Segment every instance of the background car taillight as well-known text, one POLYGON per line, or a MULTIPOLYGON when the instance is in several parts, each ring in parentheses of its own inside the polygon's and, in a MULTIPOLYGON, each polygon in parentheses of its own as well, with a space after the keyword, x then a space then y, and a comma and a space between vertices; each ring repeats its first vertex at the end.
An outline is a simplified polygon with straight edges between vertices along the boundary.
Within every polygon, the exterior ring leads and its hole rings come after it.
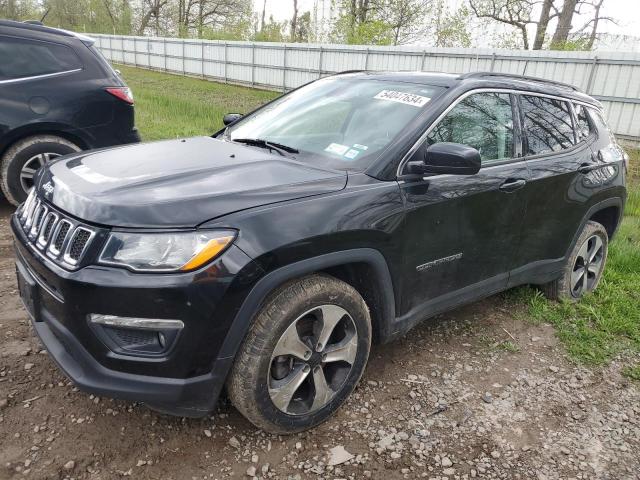
POLYGON ((132 92, 129 87, 107 87, 106 91, 117 98, 133 106, 134 101, 132 92))

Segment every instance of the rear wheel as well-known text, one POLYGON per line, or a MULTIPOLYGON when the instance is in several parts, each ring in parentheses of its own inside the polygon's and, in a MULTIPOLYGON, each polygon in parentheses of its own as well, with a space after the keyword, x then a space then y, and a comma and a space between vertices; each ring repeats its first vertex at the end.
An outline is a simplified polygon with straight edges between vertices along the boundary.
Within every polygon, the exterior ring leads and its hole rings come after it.
POLYGON ((322 422, 335 412, 354 389, 364 370, 368 357, 371 340, 371 324, 368 309, 363 299, 353 287, 332 277, 321 275, 313 275, 286 284, 271 295, 258 315, 239 352, 227 383, 227 387, 232 404, 253 424, 271 433, 293 433, 310 428, 322 422))
POLYGON ((79 147, 67 140, 53 135, 36 135, 19 141, 10 147, 3 156, 1 162, 0 185, 5 196, 12 204, 17 205, 25 200, 28 192, 33 186, 33 179, 36 172, 42 166, 60 156, 79 151, 79 147))
POLYGON ((577 300, 587 293, 595 290, 602 276, 605 266, 608 253, 608 235, 605 228, 597 222, 588 221, 565 264, 561 277, 547 284, 543 285, 542 290, 549 299, 559 299, 564 298, 572 300, 577 300))

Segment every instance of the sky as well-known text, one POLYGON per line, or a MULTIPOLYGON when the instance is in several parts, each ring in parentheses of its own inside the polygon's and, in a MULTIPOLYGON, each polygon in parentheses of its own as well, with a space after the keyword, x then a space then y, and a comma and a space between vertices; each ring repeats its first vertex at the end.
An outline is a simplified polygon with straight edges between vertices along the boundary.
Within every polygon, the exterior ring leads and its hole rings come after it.
MULTIPOLYGON (((635 36, 640 36, 640 0, 604 0, 602 9, 603 15, 619 19, 619 24, 615 25, 606 21, 598 31, 606 33, 635 36)), ((271 14, 277 21, 289 20, 293 14, 293 0, 266 0, 266 15, 267 19, 271 14)), ((302 12, 313 9, 316 4, 318 4, 319 12, 324 2, 327 13, 331 0, 298 0, 298 11, 302 12)), ((256 12, 261 12, 263 8, 263 4, 264 0, 253 0, 256 12)), ((448 0, 452 7, 459 5, 464 0, 448 0)))

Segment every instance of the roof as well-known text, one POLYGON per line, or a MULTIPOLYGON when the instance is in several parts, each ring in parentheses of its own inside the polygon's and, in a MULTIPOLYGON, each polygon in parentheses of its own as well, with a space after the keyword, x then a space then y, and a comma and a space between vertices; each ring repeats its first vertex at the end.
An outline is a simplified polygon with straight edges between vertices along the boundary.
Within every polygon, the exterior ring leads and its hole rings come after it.
POLYGON ((19 29, 37 33, 43 33, 57 35, 67 37, 73 37, 77 38, 85 43, 95 43, 92 38, 82 34, 62 29, 50 27, 36 23, 28 23, 9 20, 0 20, 0 29, 3 27, 7 27, 19 29))
POLYGON ((531 91, 537 93, 561 96, 566 98, 598 105, 599 102, 572 85, 551 80, 514 74, 494 72, 475 72, 464 74, 451 74, 436 72, 381 72, 349 71, 342 74, 358 77, 374 77, 381 80, 406 82, 442 86, 449 88, 462 88, 466 91, 476 88, 501 88, 531 91))

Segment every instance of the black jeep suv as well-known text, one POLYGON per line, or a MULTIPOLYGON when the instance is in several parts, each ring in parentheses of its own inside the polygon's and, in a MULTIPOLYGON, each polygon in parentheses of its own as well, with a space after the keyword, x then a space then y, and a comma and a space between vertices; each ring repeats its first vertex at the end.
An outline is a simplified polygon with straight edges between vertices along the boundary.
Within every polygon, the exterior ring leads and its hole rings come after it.
POLYGON ((314 426, 334 412, 355 387, 365 368, 372 341, 389 342, 429 316, 517 285, 539 284, 550 297, 577 299, 597 286, 606 262, 608 244, 620 221, 625 200, 626 157, 608 130, 598 101, 568 86, 524 77, 477 73, 460 76, 422 73, 350 73, 324 78, 294 91, 245 116, 228 115, 225 129, 210 137, 164 141, 66 156, 40 169, 31 195, 13 217, 19 289, 35 329, 55 361, 80 388, 97 394, 142 401, 163 412, 194 416, 209 413, 225 385, 231 401, 253 424, 272 432, 295 432, 314 426))
POLYGON ((94 46, 91 38, 74 33, 32 24, 0 20, 0 186, 7 199, 15 205, 25 200, 28 190, 32 188, 34 174, 40 166, 59 156, 85 149, 111 146, 140 141, 134 125, 133 99, 127 86, 94 46))

